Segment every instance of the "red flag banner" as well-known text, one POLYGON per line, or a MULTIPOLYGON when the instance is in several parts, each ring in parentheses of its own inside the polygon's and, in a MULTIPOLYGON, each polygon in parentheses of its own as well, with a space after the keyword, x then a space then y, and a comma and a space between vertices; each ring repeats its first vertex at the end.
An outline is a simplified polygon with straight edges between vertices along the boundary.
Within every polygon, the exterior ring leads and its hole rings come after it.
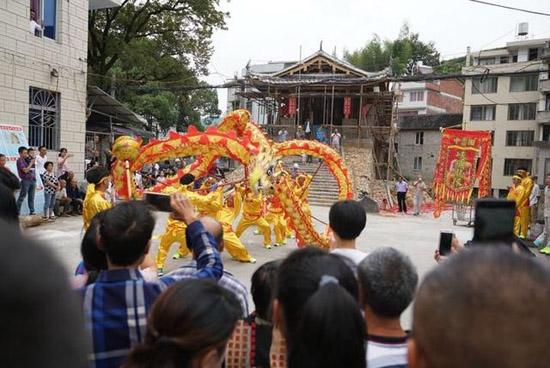
POLYGON ((344 110, 343 112, 345 117, 348 118, 351 114, 351 97, 344 97, 344 110))
POLYGON ((444 204, 447 203, 466 204, 470 203, 473 188, 477 183, 478 189, 478 197, 484 197, 490 195, 491 185, 491 133, 484 131, 467 131, 452 129, 443 129, 439 155, 434 174, 433 185, 435 197, 434 217, 439 217, 444 204))
POLYGON ((296 113, 296 109, 297 107, 296 102, 296 98, 294 97, 290 97, 289 100, 288 108, 288 112, 290 116, 294 116, 296 113))

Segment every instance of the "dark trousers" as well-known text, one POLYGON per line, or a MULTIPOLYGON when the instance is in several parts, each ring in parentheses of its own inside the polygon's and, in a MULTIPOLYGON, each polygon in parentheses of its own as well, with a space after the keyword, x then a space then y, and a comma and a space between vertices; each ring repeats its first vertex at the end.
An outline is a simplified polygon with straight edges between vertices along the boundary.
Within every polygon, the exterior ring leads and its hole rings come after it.
POLYGON ((397 199, 399 208, 399 212, 403 212, 405 213, 407 212, 406 199, 406 192, 397 192, 397 199))
POLYGON ((34 201, 36 185, 36 180, 27 180, 23 179, 25 180, 21 180, 21 188, 17 202, 17 208, 20 215, 21 213, 21 208, 24 200, 28 195, 28 205, 30 214, 35 214, 34 201))

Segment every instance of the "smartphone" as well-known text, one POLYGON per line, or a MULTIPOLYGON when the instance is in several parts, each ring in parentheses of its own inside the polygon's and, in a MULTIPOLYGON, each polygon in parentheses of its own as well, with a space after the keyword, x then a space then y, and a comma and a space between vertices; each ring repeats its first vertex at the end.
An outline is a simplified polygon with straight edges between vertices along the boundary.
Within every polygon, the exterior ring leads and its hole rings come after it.
POLYGON ((157 210, 163 212, 172 212, 172 208, 170 204, 170 196, 166 194, 159 193, 145 192, 145 202, 153 206, 157 210))
POLYGON ((514 240, 514 219, 516 211, 515 201, 500 199, 494 199, 480 199, 475 202, 475 213, 474 236, 473 243, 490 242, 512 243, 514 240))
POLYGON ((440 234, 439 251, 440 255, 445 256, 451 253, 451 246, 453 238, 453 232, 449 230, 441 230, 440 234))

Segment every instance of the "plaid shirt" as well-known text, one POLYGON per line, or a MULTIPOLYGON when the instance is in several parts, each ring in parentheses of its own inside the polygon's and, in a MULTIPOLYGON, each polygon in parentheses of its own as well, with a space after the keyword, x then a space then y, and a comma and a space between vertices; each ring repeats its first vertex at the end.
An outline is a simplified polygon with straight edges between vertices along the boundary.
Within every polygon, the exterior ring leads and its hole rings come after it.
MULTIPOLYGON (((240 282, 237 279, 233 274, 228 271, 224 270, 222 277, 218 280, 218 285, 233 293, 241 305, 243 312, 243 318, 245 318, 249 315, 248 296, 247 288, 240 282)), ((193 261, 172 271, 165 276, 179 279, 188 277, 197 270, 197 265, 196 261, 193 261)))
POLYGON ((147 317, 156 298, 173 283, 184 278, 206 278, 218 280, 223 274, 223 267, 220 256, 216 249, 215 241, 198 220, 187 227, 186 235, 188 243, 197 255, 197 269, 193 272, 172 276, 163 277, 156 281, 150 282, 145 281, 138 269, 122 269, 102 271, 94 284, 86 286, 81 290, 87 329, 90 331, 93 344, 93 353, 90 357, 90 367, 104 368, 120 366, 133 347, 141 343, 145 337, 147 317))

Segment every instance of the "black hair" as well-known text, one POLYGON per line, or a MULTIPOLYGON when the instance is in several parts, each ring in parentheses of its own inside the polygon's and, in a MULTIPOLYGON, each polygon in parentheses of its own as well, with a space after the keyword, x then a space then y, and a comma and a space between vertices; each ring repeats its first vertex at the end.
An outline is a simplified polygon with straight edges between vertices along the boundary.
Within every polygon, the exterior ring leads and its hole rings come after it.
POLYGON ((47 147, 43 145, 40 145, 38 148, 39 151, 43 148, 47 149, 47 147))
POLYGON ((275 296, 279 303, 283 320, 283 329, 288 345, 288 353, 287 360, 289 368, 307 368, 358 367, 362 368, 366 366, 364 341, 366 337, 365 324, 357 301, 358 293, 357 281, 351 269, 338 257, 317 248, 307 247, 293 252, 284 260, 278 270, 275 296))
POLYGON ((366 223, 366 212, 359 202, 352 200, 345 200, 334 203, 331 207, 329 213, 329 224, 331 228, 341 239, 348 240, 352 240, 357 238, 365 227, 366 223))
POLYGON ((2 367, 86 367, 87 342, 83 319, 81 302, 68 283, 66 270, 60 262, 45 245, 39 244, 23 236, 11 226, 0 222, 0 233, 2 237, 0 244, 0 279, 5 281, 0 283, 0 294, 2 298, 0 305, 0 324, 2 328, 2 367))
POLYGON ((90 225, 86 231, 82 240, 80 250, 84 265, 85 268, 88 274, 87 284, 93 284, 98 274, 101 270, 106 270, 108 267, 107 259, 105 254, 102 250, 98 248, 98 241, 100 226, 105 214, 105 210, 95 215, 92 219, 90 225))
POLYGON ((117 266, 127 266, 131 265, 140 259, 145 254, 150 241, 155 224, 155 220, 147 204, 139 201, 130 201, 121 203, 105 212, 100 228, 101 245, 110 262, 117 266))
POLYGON ((29 153, 30 151, 34 151, 34 148, 30 147, 28 149, 29 153))
POLYGON ((18 153, 20 154, 24 151, 28 151, 28 148, 23 146, 20 146, 18 149, 18 153))
POLYGON ((54 164, 52 164, 54 163, 50 161, 46 161, 44 164, 44 169, 48 170, 47 169, 48 165, 52 165, 52 168, 54 164))
POLYGON ((66 152, 67 152, 69 151, 65 148, 61 148, 59 151, 59 155, 58 155, 60 158, 61 154, 61 153, 66 152))
POLYGON ((103 167, 98 166, 90 169, 86 172, 86 180, 91 184, 96 184, 96 185, 105 177, 109 175, 109 171, 107 169, 103 167))
POLYGON ((147 332, 144 344, 135 348, 130 354, 123 368, 152 368, 156 367, 171 368, 190 368, 193 360, 198 354, 216 349, 221 358, 224 353, 226 345, 242 313, 240 304, 231 292, 226 290, 210 280, 186 280, 177 283, 161 294, 153 306, 147 324, 147 332))
POLYGON ((192 174, 188 173, 184 175, 180 178, 180 184, 183 185, 188 185, 194 182, 195 180, 195 176, 192 174))
POLYGON ((251 280, 251 292, 255 307, 256 314, 262 319, 270 321, 271 319, 271 310, 273 290, 274 289, 277 271, 281 263, 280 259, 266 263, 259 267, 253 274, 251 280))
MULTIPOLYGON (((19 225, 19 219, 17 206, 15 198, 12 190, 6 186, 0 183, 0 219, 4 221, 9 224, 15 225, 19 225)), ((19 227, 16 228, 19 230, 19 227)))
POLYGON ((550 360, 550 352, 546 338, 550 321, 550 270, 546 262, 528 256, 517 254, 508 246, 479 246, 457 253, 426 275, 416 294, 413 316, 413 338, 418 349, 432 367, 458 368, 463 367, 521 367, 540 368, 547 367, 550 360))
POLYGON ((0 158, 6 157, 6 155, 1 153, 0 154, 0 158))
POLYGON ((418 276, 416 270, 409 257, 395 249, 390 247, 379 248, 369 254, 358 266, 358 278, 360 286, 363 305, 368 305, 375 315, 386 318, 399 318, 403 312, 409 305, 413 299, 418 281, 418 276))

